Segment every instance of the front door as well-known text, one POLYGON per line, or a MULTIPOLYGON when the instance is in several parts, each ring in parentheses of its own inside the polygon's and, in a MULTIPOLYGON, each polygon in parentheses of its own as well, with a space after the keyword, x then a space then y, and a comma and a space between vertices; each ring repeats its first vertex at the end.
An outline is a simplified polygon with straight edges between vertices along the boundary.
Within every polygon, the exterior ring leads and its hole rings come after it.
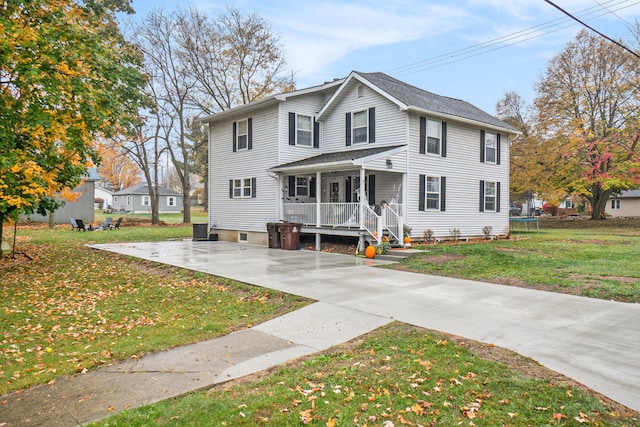
POLYGON ((327 179, 327 187, 328 203, 338 203, 343 202, 344 198, 344 179, 341 177, 332 177, 327 179))

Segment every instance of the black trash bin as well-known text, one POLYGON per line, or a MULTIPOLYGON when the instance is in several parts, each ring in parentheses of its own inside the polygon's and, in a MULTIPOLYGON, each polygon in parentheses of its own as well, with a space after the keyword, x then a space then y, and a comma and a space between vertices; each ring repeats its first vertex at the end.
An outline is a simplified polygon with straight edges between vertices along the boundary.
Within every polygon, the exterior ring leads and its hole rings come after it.
POLYGON ((285 250, 294 250, 298 249, 300 238, 300 231, 302 224, 300 223, 285 222, 280 224, 281 244, 281 248, 285 250))
POLYGON ((204 223, 193 223, 193 240, 195 241, 208 240, 208 235, 207 231, 208 227, 208 224, 204 223))
POLYGON ((267 223, 267 228, 269 244, 269 248, 281 248, 281 242, 280 223, 267 223))

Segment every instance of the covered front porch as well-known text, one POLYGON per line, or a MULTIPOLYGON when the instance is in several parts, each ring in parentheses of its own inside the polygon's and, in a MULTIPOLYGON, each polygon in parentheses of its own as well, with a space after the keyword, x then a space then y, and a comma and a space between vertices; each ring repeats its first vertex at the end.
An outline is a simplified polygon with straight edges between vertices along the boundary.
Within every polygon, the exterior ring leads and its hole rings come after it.
POLYGON ((321 235, 359 236, 362 245, 366 241, 372 244, 379 244, 385 235, 391 242, 402 243, 406 211, 404 204, 406 197, 406 146, 372 148, 347 152, 326 154, 280 166, 271 170, 276 173, 282 196, 278 207, 280 220, 302 223, 302 233, 316 234, 316 245, 319 248, 321 235))

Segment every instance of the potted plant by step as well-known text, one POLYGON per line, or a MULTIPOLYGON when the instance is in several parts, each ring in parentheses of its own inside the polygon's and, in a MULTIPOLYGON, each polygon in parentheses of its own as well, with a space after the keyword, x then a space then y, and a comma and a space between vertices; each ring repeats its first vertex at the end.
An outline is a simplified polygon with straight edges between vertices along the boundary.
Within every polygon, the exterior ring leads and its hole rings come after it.
POLYGON ((208 238, 209 241, 218 241, 219 237, 217 231, 216 233, 217 226, 217 222, 214 221, 211 228, 210 227, 208 238))

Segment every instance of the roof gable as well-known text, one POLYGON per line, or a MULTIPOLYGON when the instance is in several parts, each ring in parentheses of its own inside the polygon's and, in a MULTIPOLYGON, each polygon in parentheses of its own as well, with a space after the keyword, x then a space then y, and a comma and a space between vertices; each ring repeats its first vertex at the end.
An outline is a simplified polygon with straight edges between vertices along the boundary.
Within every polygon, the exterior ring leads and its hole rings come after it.
POLYGON ((435 94, 400 81, 381 72, 369 73, 363 73, 353 71, 347 78, 341 87, 330 99, 319 113, 319 119, 325 113, 331 109, 342 93, 354 79, 359 81, 397 105, 401 110, 413 110, 425 113, 448 116, 500 128, 513 133, 517 133, 516 129, 504 122, 465 101, 460 100, 435 94))

